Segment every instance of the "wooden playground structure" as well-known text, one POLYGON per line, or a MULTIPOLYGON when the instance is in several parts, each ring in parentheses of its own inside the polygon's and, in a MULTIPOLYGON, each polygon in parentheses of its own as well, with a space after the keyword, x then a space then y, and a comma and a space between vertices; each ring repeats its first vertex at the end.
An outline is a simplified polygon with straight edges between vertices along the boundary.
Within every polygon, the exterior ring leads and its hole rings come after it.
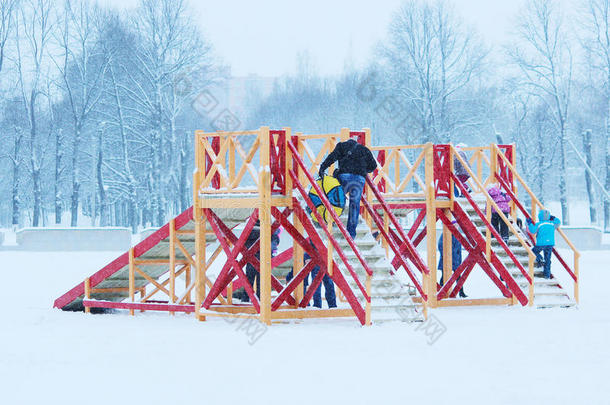
POLYGON ((571 248, 571 265, 554 249, 554 256, 561 266, 554 266, 555 272, 563 272, 574 287, 570 294, 558 280, 542 280, 534 271, 533 235, 517 226, 517 218, 533 218, 543 206, 516 170, 514 145, 492 145, 464 149, 470 156, 466 162, 450 144, 372 146, 370 130, 353 131, 344 128, 339 133, 311 135, 292 133, 291 129, 272 130, 264 126, 255 131, 195 133, 195 171, 193 179, 193 206, 109 264, 57 299, 54 307, 88 312, 93 308, 145 311, 189 312, 202 322, 209 317, 255 318, 266 324, 286 319, 356 317, 362 325, 372 323, 372 300, 381 295, 374 285, 376 275, 370 254, 350 238, 342 220, 337 216, 315 181, 320 163, 338 142, 353 138, 370 148, 378 162, 377 170, 367 177, 361 203, 361 224, 383 250, 389 266, 386 276, 405 279, 413 302, 425 319, 430 308, 451 306, 504 305, 572 306, 578 302, 579 253, 560 228, 559 234, 571 248), (461 299, 456 296, 477 265, 498 289, 499 297, 461 299), (314 309, 307 306, 325 274, 332 279, 342 304, 336 308, 314 309), (316 189, 332 218, 325 226, 316 227, 311 215, 324 224, 307 193, 311 187, 316 189), (497 184, 512 200, 510 214, 504 215, 486 190, 492 184, 497 184), (272 257, 271 234, 280 227, 293 244, 272 257), (451 248, 452 235, 459 240, 467 256, 457 270, 452 271, 451 248), (491 225, 492 207, 509 227, 510 241, 506 243, 491 225), (437 232, 443 239, 443 286, 437 280, 437 232), (260 292, 247 281, 245 268, 248 264, 255 268, 260 278, 260 292), (454 173, 454 161, 460 161, 471 175, 465 184, 454 173), (294 277, 286 283, 273 272, 282 265, 292 268, 294 277), (244 288, 250 303, 237 302, 232 298, 236 283, 244 288), (259 221, 260 238, 248 248, 245 241, 259 221), (305 289, 304 281, 317 266, 318 272, 305 289), (518 189, 529 202, 529 212, 519 198, 518 189), (543 303, 545 297, 562 297, 557 303, 543 303), (464 197, 454 197, 457 189, 464 197))

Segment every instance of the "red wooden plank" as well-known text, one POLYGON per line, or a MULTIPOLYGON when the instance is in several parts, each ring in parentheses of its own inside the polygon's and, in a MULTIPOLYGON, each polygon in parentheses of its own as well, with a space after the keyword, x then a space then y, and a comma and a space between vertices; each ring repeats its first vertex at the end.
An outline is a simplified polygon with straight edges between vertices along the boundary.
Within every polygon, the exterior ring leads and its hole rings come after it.
MULTIPOLYGON (((386 205, 391 209, 422 209, 426 207, 425 202, 408 202, 402 203, 386 202, 386 205)), ((382 208, 381 204, 376 203, 372 206, 376 209, 380 209, 382 208)))
MULTIPOLYGON (((344 236, 361 263, 368 274, 372 275, 372 272, 358 250, 342 223, 337 217, 335 211, 332 209, 328 200, 322 191, 317 185, 309 173, 307 173, 313 183, 317 188, 318 195, 328 208, 327 210, 333 217, 337 226, 344 232, 344 236)), ((366 291, 344 253, 341 247, 327 227, 323 226, 321 228, 327 236, 349 272, 365 297, 367 296, 366 291)), ((315 229, 300 207, 294 207, 299 209, 295 210, 300 216, 301 221, 308 233, 319 250, 319 254, 326 255, 324 246, 315 229)), ((292 170, 290 173, 293 178, 293 184, 297 187, 311 211, 316 218, 322 225, 324 221, 311 201, 303 186, 299 183, 295 173, 292 170)))
POLYGON ((375 210, 370 207, 370 205, 366 199, 362 199, 362 203, 373 219, 379 230, 382 236, 386 241, 394 253, 395 255, 395 259, 399 262, 400 266, 395 266, 396 269, 401 266, 405 269, 405 270, 418 291, 424 300, 427 300, 427 297, 422 288, 419 281, 415 276, 411 269, 409 268, 400 251, 400 248, 396 244, 394 240, 390 238, 388 234, 386 233, 381 219, 375 210))
MULTIPOLYGON (((244 284, 245 289, 256 311, 260 313, 260 308, 257 296, 248 282, 245 274, 240 265, 235 259, 240 253, 249 235, 255 224, 258 217, 258 209, 254 210, 239 238, 234 245, 233 251, 229 246, 227 241, 228 235, 224 234, 220 228, 221 221, 213 214, 211 209, 204 209, 204 211, 227 257, 227 262, 244 284)), ((212 302, 224 289, 230 281, 227 277, 223 277, 216 280, 202 304, 204 308, 208 309, 212 302)))
MULTIPOLYGON (((532 281, 528 273, 514 255, 506 243, 502 239, 497 231, 490 223, 467 191, 464 186, 459 180, 455 174, 451 173, 454 183, 459 187, 461 192, 467 199, 475 211, 500 245, 515 264, 530 284, 532 281)), ((457 204, 453 207, 456 207, 454 211, 462 210, 461 205, 457 204)), ((466 222, 474 227, 474 225, 469 218, 466 222)), ((491 255, 495 257, 495 254, 491 255)))
POLYGON ((298 286, 309 274, 312 271, 316 264, 314 260, 310 260, 299 272, 295 274, 293 278, 280 293, 276 298, 272 304, 271 309, 273 311, 277 310, 280 306, 286 299, 298 286))
MULTIPOLYGON (((455 204, 452 212, 458 223, 464 232, 471 237, 475 239, 476 243, 474 244, 475 248, 479 250, 481 255, 483 255, 482 246, 485 246, 485 241, 482 236, 463 209, 459 204, 455 204)), ((520 287, 515 281, 511 274, 508 272, 503 264, 492 249, 490 255, 492 264, 508 285, 509 288, 522 305, 527 305, 528 299, 524 294, 520 287)), ((505 286, 494 273, 486 260, 483 256, 478 262, 489 277, 503 293, 505 286)), ((491 229, 495 234, 496 238, 500 239, 500 243, 504 243, 500 238, 495 229, 491 229)), ((480 215, 483 215, 475 204, 474 209, 479 211, 480 215)), ((486 226, 491 226, 483 216, 486 226)), ((467 194, 465 188, 461 190, 471 199, 467 194)), ((509 248, 504 244, 507 250, 509 248)), ((458 185, 463 188, 463 185, 458 185)), ((474 204, 473 200, 471 203, 474 204)))
MULTIPOLYGON (((372 272, 366 261, 348 233, 345 227, 338 217, 326 195, 321 189, 305 166, 294 145, 290 142, 288 145, 298 165, 303 169, 304 173, 312 187, 314 188, 322 202, 333 219, 336 225, 344 237, 367 273, 372 276, 372 272)), ((351 274, 353 270, 347 261, 341 248, 336 240, 326 227, 322 226, 322 228, 329 238, 335 249, 344 262, 351 274)), ((293 171, 290 172, 293 178, 293 184, 297 186, 303 197, 309 206, 311 202, 306 192, 293 171)), ((320 219, 316 209, 311 205, 310 208, 315 215, 319 222, 320 219)), ((320 224, 325 223, 322 220, 320 224)))
POLYGON ((412 239, 422 222, 426 215, 426 211, 421 209, 409 231, 407 235, 408 239, 412 239))
POLYGON ((318 272, 312 281, 308 286, 304 294, 304 296, 299 305, 300 308, 305 308, 312 299, 315 292, 320 285, 325 274, 327 274, 325 266, 320 266, 318 272))
MULTIPOLYGON (((309 254, 312 261, 317 261, 317 265, 322 269, 327 267, 326 261, 321 259, 326 257, 327 253, 326 247, 315 229, 309 216, 299 204, 297 200, 293 198, 294 213, 301 222, 305 230, 314 246, 313 248, 288 221, 286 218, 282 218, 284 228, 291 233, 298 242, 309 254)), ((365 314, 363 309, 348 283, 344 279, 343 275, 333 260, 333 274, 331 278, 343 293, 350 306, 362 324, 365 324, 365 314)), ((359 286, 366 300, 370 303, 370 296, 364 291, 359 279, 355 275, 355 281, 359 286)), ((318 216, 318 220, 322 220, 319 214, 316 210, 312 211, 318 216)), ((306 197, 305 201, 311 204, 311 201, 306 197)), ((272 207, 272 212, 277 209, 272 207)), ((295 171, 291 171, 292 176, 295 171)))
MULTIPOLYGON (((260 238, 253 243, 251 247, 241 251, 243 258, 237 263, 243 268, 249 262, 255 268, 257 272, 261 270, 259 260, 256 256, 256 252, 258 252, 260 243, 260 238)), ((206 214, 212 217, 219 227, 222 234, 221 238, 229 240, 235 247, 239 240, 233 233, 212 210, 207 210, 206 214)), ((271 228, 273 232, 278 229, 281 225, 280 219, 288 217, 292 211, 289 207, 282 213, 273 206, 272 213, 276 210, 279 214, 274 214, 277 218, 273 223, 271 228)), ((280 292, 284 287, 280 281, 271 273, 271 283, 272 287, 276 292, 280 292)), ((223 267, 217 281, 219 280, 221 275, 232 266, 228 261, 223 267)), ((237 286, 246 288, 243 280, 238 279, 237 286)), ((288 297, 287 301, 291 305, 297 305, 292 297, 288 297)), ((227 284, 231 282, 232 277, 225 281, 224 277, 222 282, 227 284)), ((272 260, 272 268, 274 267, 272 260)), ((247 232, 248 236, 250 231, 247 232)))
POLYGON ((272 268, 274 268, 286 262, 292 258, 293 254, 293 250, 292 246, 281 253, 272 258, 272 268))
MULTIPOLYGON (((366 321, 366 313, 364 309, 358 300, 354 293, 336 264, 333 261, 333 273, 331 278, 335 284, 342 292, 362 325, 365 325, 366 321)), ((369 296, 365 295, 365 299, 369 302, 371 300, 369 296)))
POLYGON ((368 175, 365 178, 368 185, 388 216, 396 231, 399 233, 401 241, 405 247, 410 259, 420 271, 429 274, 430 271, 419 256, 415 248, 410 240, 404 232, 399 222, 386 204, 384 199, 379 191, 375 186, 368 175))
MULTIPOLYGON (((509 197, 515 204, 524 215, 526 219, 527 218, 531 219, 530 213, 528 213, 520 202, 509 188, 504 180, 496 174, 498 181, 502 187, 507 193, 509 197)), ((574 281, 577 281, 577 278, 575 274, 562 257, 556 249, 553 249, 553 252, 557 258, 574 281)), ((533 235, 527 230, 527 233, 533 245, 534 242, 533 235)))

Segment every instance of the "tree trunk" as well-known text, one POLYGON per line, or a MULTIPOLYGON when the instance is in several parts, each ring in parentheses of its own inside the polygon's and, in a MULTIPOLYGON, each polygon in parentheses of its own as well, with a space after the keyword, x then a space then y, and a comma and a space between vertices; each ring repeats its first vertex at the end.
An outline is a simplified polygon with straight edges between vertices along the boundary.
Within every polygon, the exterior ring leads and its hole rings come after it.
POLYGON ((55 141, 55 162, 54 185, 54 197, 55 219, 55 224, 60 224, 62 219, 61 193, 60 188, 61 164, 61 159, 63 155, 61 150, 60 139, 60 131, 57 131, 55 141))
MULTIPOLYGON (((536 173, 533 184, 536 190, 536 195, 542 204, 544 204, 544 193, 543 180, 545 172, 544 166, 545 166, 544 150, 545 144, 543 136, 543 132, 542 127, 538 124, 538 133, 536 147, 537 148, 535 157, 537 156, 536 162, 537 166, 536 169, 536 173)), ((519 155, 524 156, 524 154, 522 153, 519 155)))
POLYGON ((96 169, 97 186, 99 195, 99 204, 100 226, 107 226, 106 209, 106 196, 104 186, 102 169, 103 157, 103 146, 102 142, 103 136, 103 131, 100 129, 99 133, 97 146, 98 150, 97 156, 96 169))
POLYGON ((79 195, 80 186, 79 177, 78 156, 81 132, 81 124, 78 120, 75 124, 75 131, 72 154, 72 183, 71 206, 71 226, 76 228, 78 219, 79 195))
POLYGON ((38 161, 36 141, 37 136, 36 113, 35 107, 36 103, 37 93, 35 89, 32 89, 28 106, 29 110, 30 128, 30 164, 33 186, 33 199, 34 201, 32 226, 36 227, 39 226, 41 203, 40 171, 38 161))
MULTIPOLYGON (((128 153, 128 143, 126 129, 124 123, 122 105, 113 67, 111 65, 109 69, 111 79, 113 84, 113 95, 115 101, 121 137, 121 148, 123 164, 128 186, 128 194, 127 198, 129 202, 128 222, 132 229, 133 234, 137 231, 138 220, 137 211, 137 200, 136 191, 137 183, 135 178, 132 173, 128 153)), ((114 221, 118 221, 117 217, 114 221)))
POLYGON ((569 210, 567 196, 567 183, 566 179, 567 175, 567 167, 565 147, 566 130, 564 122, 561 126, 560 151, 560 161, 559 184, 560 200, 562 215, 562 221, 563 225, 570 225, 569 210))
POLYGON ((12 225, 16 227, 19 223, 19 208, 20 210, 18 193, 19 185, 19 165, 14 163, 13 168, 13 175, 12 198, 12 225))
MULTIPOLYGON (((597 223, 597 213, 595 197, 595 193, 593 187, 592 181, 591 174, 587 168, 585 171, 585 179, 587 192, 589 203, 590 221, 592 225, 597 223)), ((585 158, 586 163, 589 168, 592 168, 592 147, 591 142, 592 134, 591 130, 587 130, 583 132, 583 147, 585 158)))
POLYGON ((39 226, 41 210, 42 200, 41 192, 40 171, 37 167, 32 173, 33 191, 34 202, 33 213, 33 219, 32 226, 37 227, 39 226))
MULTIPOLYGON (((605 134, 606 132, 605 147, 605 161, 606 165, 605 176, 605 190, 610 192, 610 94, 607 99, 606 123, 605 134)), ((604 198, 604 232, 610 232, 610 201, 608 198, 604 198)), ((610 82, 610 77, 608 78, 609 82, 610 82)))
POLYGON ((18 192, 19 190, 19 171, 20 167, 19 160, 20 149, 22 140, 22 134, 15 128, 15 141, 12 159, 13 167, 12 197, 12 225, 16 227, 19 223, 20 204, 18 192))

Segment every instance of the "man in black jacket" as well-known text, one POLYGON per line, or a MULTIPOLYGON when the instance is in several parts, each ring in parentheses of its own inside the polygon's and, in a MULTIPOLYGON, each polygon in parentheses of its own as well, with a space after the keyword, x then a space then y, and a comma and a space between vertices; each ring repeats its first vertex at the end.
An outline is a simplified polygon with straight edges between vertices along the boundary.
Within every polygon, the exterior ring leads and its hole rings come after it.
POLYGON ((338 168, 334 174, 337 177, 350 201, 348 215, 347 230, 353 240, 356 235, 356 228, 358 223, 360 207, 360 201, 365 183, 365 176, 376 169, 377 163, 370 150, 366 147, 358 143, 353 138, 346 141, 338 143, 334 149, 321 164, 319 172, 320 177, 323 177, 327 168, 338 160, 338 168))

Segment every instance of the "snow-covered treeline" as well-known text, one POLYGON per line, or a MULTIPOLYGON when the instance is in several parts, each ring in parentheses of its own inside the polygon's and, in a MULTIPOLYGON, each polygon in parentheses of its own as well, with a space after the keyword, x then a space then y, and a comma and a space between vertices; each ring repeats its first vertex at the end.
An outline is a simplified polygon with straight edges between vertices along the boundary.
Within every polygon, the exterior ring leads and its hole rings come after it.
MULTIPOLYGON (((205 90, 226 80, 227 74, 213 56, 211 45, 201 34, 186 0, 140 0, 134 9, 111 10, 86 0, 0 0, 0 171, 0 226, 88 225, 157 226, 190 205, 194 130, 216 128, 197 108, 198 99, 204 111, 219 101, 205 90)), ((370 54, 370 64, 357 68, 347 59, 341 76, 320 76, 306 51, 299 55, 295 75, 277 79, 271 92, 250 85, 238 109, 241 128, 289 126, 310 133, 336 132, 342 127, 371 127, 375 143, 464 142, 472 146, 516 142, 518 167, 539 198, 561 201, 563 222, 570 224, 568 199, 590 199, 590 221, 610 231, 610 205, 602 189, 610 190, 610 0, 527 0, 519 16, 506 16, 513 24, 509 42, 494 45, 463 20, 458 2, 443 0, 405 0, 388 25, 386 38, 370 54)))
POLYGON ((0 0, 0 165, 3 175, 0 181, 0 225, 39 226, 62 222, 76 227, 84 214, 96 225, 119 225, 133 227, 164 224, 167 216, 188 208, 191 199, 192 153, 193 130, 202 127, 201 118, 192 110, 191 103, 196 93, 218 79, 221 71, 215 66, 210 47, 199 31, 184 0, 142 0, 134 10, 120 12, 100 7, 91 1, 0 0))
POLYGON ((249 126, 268 125, 288 125, 314 132, 333 132, 342 127, 371 127, 376 143, 464 142, 472 146, 516 142, 518 151, 518 168, 539 197, 561 201, 564 223, 569 224, 568 199, 589 199, 591 223, 602 225, 610 232, 610 201, 604 202, 603 188, 610 189, 610 0, 582 0, 571 2, 552 0, 528 0, 518 16, 514 16, 510 42, 493 46, 461 18, 458 1, 453 8, 448 1, 407 0, 396 12, 388 28, 388 36, 371 55, 369 66, 363 69, 346 68, 340 77, 319 77, 310 58, 304 53, 297 61, 297 74, 277 82, 273 92, 251 113, 249 126))

